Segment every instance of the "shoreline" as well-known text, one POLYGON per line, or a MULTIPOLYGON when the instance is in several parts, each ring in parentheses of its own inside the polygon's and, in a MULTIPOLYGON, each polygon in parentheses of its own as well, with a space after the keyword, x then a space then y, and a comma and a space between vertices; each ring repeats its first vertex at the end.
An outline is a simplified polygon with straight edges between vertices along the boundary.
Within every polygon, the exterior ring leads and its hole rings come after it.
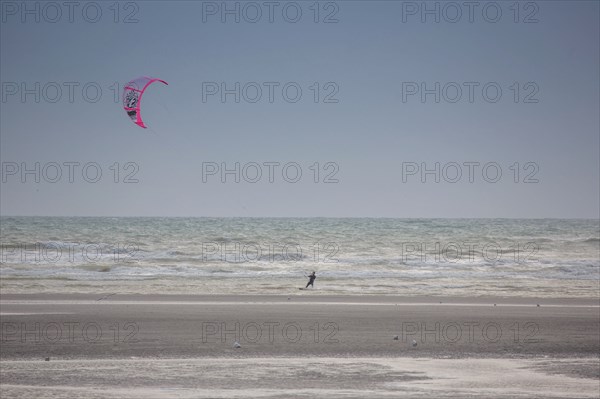
POLYGON ((197 294, 136 294, 112 292, 83 294, 79 293, 58 293, 24 294, 18 293, 0 294, 0 303, 9 301, 13 302, 32 301, 46 302, 51 301, 130 301, 143 303, 154 302, 183 302, 187 303, 200 302, 213 302, 217 303, 228 302, 263 302, 268 303, 285 302, 290 298, 303 303, 319 302, 342 303, 348 302, 370 304, 378 303, 385 304, 392 304, 433 305, 437 304, 494 305, 506 305, 525 306, 529 305, 568 306, 591 306, 600 307, 600 297, 537 297, 515 296, 438 296, 428 295, 410 296, 377 294, 345 295, 325 295, 318 293, 314 294, 309 290, 294 294, 197 294))

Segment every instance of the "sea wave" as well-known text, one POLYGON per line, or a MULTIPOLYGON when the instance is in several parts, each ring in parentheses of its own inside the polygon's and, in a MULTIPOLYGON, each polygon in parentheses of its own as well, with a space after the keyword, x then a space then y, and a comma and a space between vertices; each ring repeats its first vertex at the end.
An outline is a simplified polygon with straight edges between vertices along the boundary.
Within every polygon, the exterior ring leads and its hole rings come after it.
POLYGON ((10 282, 11 289, 17 289, 19 281, 26 281, 29 288, 33 281, 67 281, 71 284, 129 284, 136 281, 148 281, 160 292, 161 280, 166 287, 190 284, 196 286, 214 281, 225 291, 239 286, 240 280, 261 285, 275 286, 283 281, 304 281, 306 274, 316 270, 319 283, 332 286, 335 292, 345 292, 339 285, 363 287, 382 292, 388 289, 390 293, 405 283, 423 290, 438 290, 449 293, 459 289, 483 290, 493 280, 507 280, 505 285, 494 283, 494 289, 505 289, 507 294, 536 286, 543 280, 546 285, 543 291, 565 296, 589 290, 600 280, 599 233, 598 220, 416 219, 315 219, 171 218, 2 218, 0 225, 0 277, 10 282))

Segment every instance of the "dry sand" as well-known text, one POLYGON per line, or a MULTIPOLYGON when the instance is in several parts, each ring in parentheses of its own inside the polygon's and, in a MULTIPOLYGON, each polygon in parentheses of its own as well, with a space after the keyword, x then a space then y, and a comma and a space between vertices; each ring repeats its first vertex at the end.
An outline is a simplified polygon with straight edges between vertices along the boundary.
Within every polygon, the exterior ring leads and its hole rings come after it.
POLYGON ((597 299, 437 298, 355 296, 347 297, 313 296, 305 292, 291 296, 210 296, 58 295, 4 295, 0 297, 1 346, 0 358, 2 398, 57 397, 197 398, 214 397, 457 397, 521 398, 525 397, 600 398, 600 307, 597 299))

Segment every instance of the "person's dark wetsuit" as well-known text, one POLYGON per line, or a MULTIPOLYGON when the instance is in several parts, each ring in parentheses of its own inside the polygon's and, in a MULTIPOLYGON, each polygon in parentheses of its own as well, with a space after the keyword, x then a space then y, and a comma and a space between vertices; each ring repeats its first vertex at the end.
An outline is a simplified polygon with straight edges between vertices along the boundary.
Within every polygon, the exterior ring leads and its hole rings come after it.
POLYGON ((308 288, 309 285, 313 287, 314 289, 314 280, 316 279, 316 275, 314 271, 313 273, 308 276, 309 278, 309 280, 305 288, 308 288))

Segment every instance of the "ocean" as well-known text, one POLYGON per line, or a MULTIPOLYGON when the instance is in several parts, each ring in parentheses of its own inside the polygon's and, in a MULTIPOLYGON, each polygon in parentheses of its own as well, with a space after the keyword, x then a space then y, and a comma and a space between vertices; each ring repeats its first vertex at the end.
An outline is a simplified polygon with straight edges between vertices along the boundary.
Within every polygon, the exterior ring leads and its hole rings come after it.
POLYGON ((384 219, 362 218, 232 218, 90 217, 1 217, 0 222, 0 290, 5 294, 11 293, 248 294, 357 295, 446 296, 502 296, 571 298, 600 296, 600 224, 599 220, 529 219, 384 219), (313 271, 318 275, 312 290, 298 291, 308 280, 305 276, 313 271))

